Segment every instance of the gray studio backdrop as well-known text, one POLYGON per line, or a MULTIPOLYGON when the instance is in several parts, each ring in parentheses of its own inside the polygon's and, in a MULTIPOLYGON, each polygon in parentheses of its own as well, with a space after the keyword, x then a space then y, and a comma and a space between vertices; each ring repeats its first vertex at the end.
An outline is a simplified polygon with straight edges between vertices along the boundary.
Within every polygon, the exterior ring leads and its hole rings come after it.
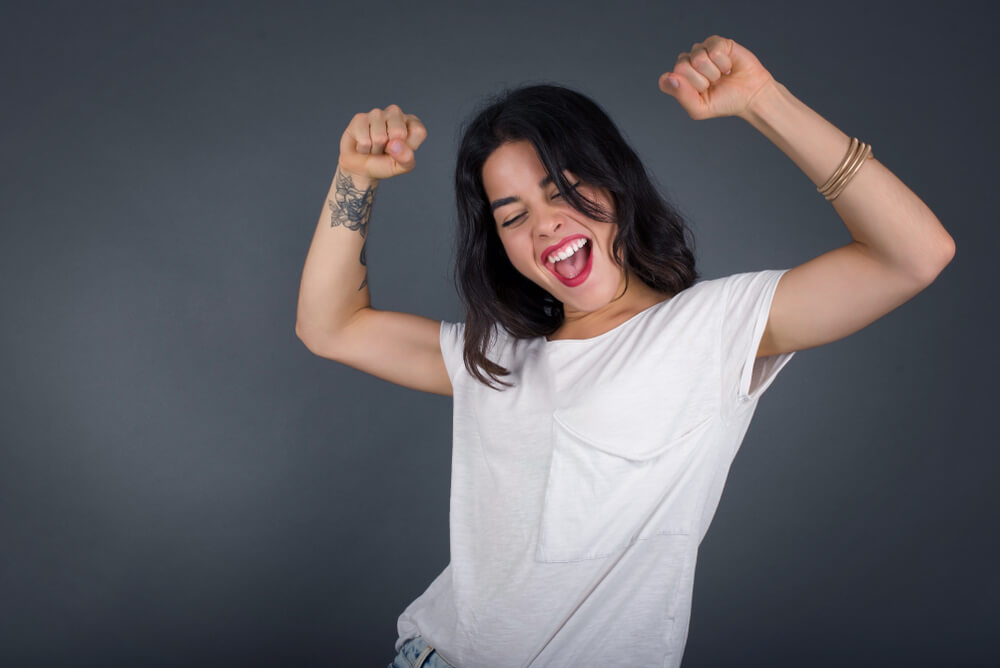
POLYGON ((463 317, 451 279, 455 216, 452 174, 460 124, 483 98, 508 85, 549 80, 574 87, 603 104, 694 230, 702 276, 795 266, 851 239, 835 211, 785 155, 739 118, 693 121, 656 83, 681 51, 717 32, 744 44, 794 94, 848 134, 873 144, 874 154, 929 205, 957 241, 957 257, 927 291, 849 339, 799 353, 766 394, 735 462, 713 527, 702 545, 685 666, 997 665, 996 610, 1000 602, 996 436, 996 285, 996 10, 987 3, 627 3, 493 3, 30 2, 0 4, 3 103, 0 107, 2 360, 0 415, 0 666, 281 666, 386 665, 392 660, 397 616, 448 563, 451 399, 406 390, 311 354, 293 333, 302 265, 336 165, 340 135, 354 113, 394 103, 422 118, 429 132, 412 173, 380 184, 367 245, 373 306, 455 321, 463 317))

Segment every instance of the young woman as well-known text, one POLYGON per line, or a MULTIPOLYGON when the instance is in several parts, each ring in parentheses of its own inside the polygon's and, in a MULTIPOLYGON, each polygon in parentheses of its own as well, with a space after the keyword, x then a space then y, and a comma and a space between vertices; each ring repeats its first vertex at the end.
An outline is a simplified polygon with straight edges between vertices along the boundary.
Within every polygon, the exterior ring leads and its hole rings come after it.
POLYGON ((752 53, 731 39, 713 35, 681 55, 659 83, 695 120, 736 115, 760 130, 800 167, 839 212, 853 240, 792 269, 749 272, 699 282, 683 221, 655 190, 639 160, 601 108, 580 94, 559 86, 524 86, 489 102, 465 127, 455 173, 459 220, 456 278, 467 315, 463 323, 440 322, 370 307, 363 244, 378 181, 410 171, 427 131, 418 118, 395 105, 354 116, 341 139, 339 165, 305 263, 298 306, 297 334, 311 351, 407 387, 454 397, 451 563, 399 617, 395 666, 679 666, 687 638, 697 549, 718 505, 726 475, 762 394, 795 352, 847 337, 912 298, 930 284, 954 255, 954 242, 931 211, 860 143, 837 129, 778 84, 752 53))

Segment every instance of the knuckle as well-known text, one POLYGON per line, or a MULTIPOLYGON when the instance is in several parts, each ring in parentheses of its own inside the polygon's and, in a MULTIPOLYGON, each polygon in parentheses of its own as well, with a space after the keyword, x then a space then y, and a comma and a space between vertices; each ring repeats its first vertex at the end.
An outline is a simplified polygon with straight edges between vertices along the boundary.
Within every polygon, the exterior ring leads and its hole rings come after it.
POLYGON ((425 132, 421 126, 412 122, 408 122, 406 126, 406 134, 408 138, 419 139, 425 132))

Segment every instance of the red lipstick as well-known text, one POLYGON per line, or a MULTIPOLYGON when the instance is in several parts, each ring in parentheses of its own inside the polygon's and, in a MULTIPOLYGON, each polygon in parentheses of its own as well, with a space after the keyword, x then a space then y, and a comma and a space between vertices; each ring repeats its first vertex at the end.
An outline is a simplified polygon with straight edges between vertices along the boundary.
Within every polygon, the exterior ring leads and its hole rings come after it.
POLYGON ((581 284, 587 279, 592 268, 594 253, 593 242, 584 235, 578 234, 566 237, 558 243, 545 249, 542 254, 543 263, 550 272, 562 283, 568 287, 575 287, 581 284), (568 243, 580 238, 586 239, 589 246, 587 262, 579 274, 571 279, 565 278, 555 271, 554 264, 547 261, 547 259, 552 252, 557 252, 568 243))
POLYGON ((557 252, 568 243, 580 238, 588 239, 584 234, 575 234, 566 237, 559 241, 559 242, 548 247, 542 252, 540 257, 542 262, 546 264, 549 256, 552 252, 557 252))

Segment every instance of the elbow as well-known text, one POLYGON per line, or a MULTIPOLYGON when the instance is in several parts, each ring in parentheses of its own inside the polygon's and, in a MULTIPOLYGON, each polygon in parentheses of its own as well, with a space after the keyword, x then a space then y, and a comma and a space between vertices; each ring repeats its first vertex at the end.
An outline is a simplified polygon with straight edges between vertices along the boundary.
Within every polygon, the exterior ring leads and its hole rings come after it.
POLYGON ((929 261, 922 273, 922 282, 928 285, 934 282, 944 269, 947 266, 951 263, 955 255, 956 249, 954 240, 950 235, 946 235, 946 239, 940 243, 935 252, 933 261, 929 261))
POLYGON ((338 333, 309 327, 297 321, 295 331, 296 335, 309 351, 314 355, 340 362, 343 349, 342 337, 338 333))
POLYGON ((315 337, 311 336, 308 331, 301 323, 297 321, 295 327, 295 333, 297 337, 310 352, 316 355, 320 355, 319 350, 315 342, 315 337))
POLYGON ((954 240, 949 234, 944 245, 944 263, 942 268, 951 262, 955 255, 956 249, 956 245, 954 240))
POLYGON ((297 318, 295 331, 296 335, 313 354, 336 361, 341 361, 345 355, 349 356, 359 347, 359 343, 363 338, 365 334, 356 334, 357 328, 352 324, 357 321, 357 317, 371 308, 363 308, 354 312, 354 314, 340 320, 338 325, 309 324, 308 320, 297 318))
POLYGON ((298 339, 311 351, 311 349, 304 335, 303 330, 299 323, 296 321, 295 328, 295 334, 298 339))
POLYGON ((956 253, 956 245, 954 239, 945 232, 945 239, 941 244, 939 250, 939 260, 937 270, 934 275, 935 279, 947 265, 951 263, 956 253))

